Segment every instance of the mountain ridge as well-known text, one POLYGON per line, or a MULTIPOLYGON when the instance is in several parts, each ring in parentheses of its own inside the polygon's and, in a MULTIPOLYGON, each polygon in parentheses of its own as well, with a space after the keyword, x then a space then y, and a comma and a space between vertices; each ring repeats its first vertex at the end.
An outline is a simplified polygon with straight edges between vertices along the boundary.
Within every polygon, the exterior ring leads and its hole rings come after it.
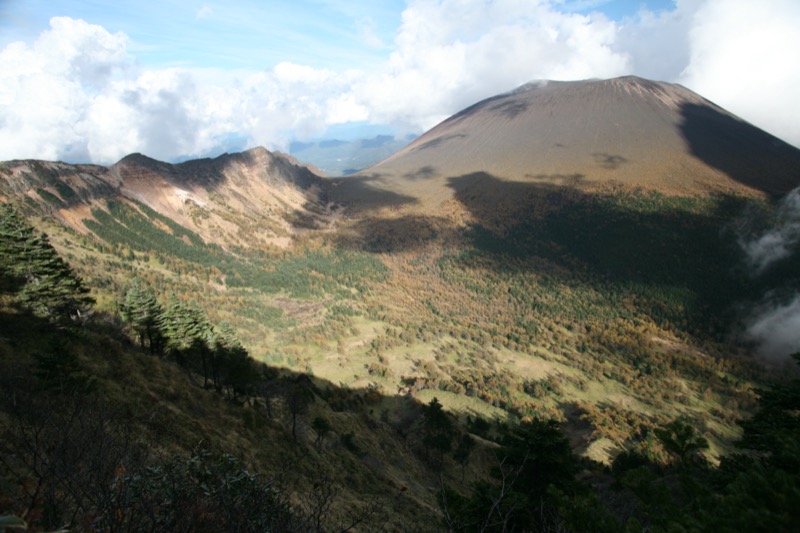
MULTIPOLYGON (((575 453, 608 464, 633 453, 665 458, 653 435, 675 421, 692 427, 709 443, 708 457, 720 458, 738 436, 734 422, 752 412, 763 373, 752 346, 734 337, 742 329, 736 312, 796 278, 753 279, 738 267, 742 255, 730 226, 742 213, 753 212, 766 226, 772 216, 770 198, 796 182, 796 173, 781 173, 795 154, 699 97, 685 95, 683 88, 635 79, 539 84, 479 103, 446 121, 391 159, 353 177, 326 179, 291 159, 263 148, 172 165, 133 153, 108 168, 33 161, 0 164, 0 198, 14 197, 24 214, 40 214, 54 246, 95 289, 99 318, 114 317, 132 292, 145 287, 177 309, 179 300, 205 311, 213 324, 230 324, 253 359, 326 382, 331 420, 343 420, 350 391, 359 391, 360 425, 335 428, 336 444, 345 457, 379 473, 383 454, 359 454, 360 438, 372 439, 381 425, 406 436, 410 419, 392 401, 402 397, 457 413, 469 431, 481 436, 477 420, 499 429, 516 423, 548 420, 566 429, 575 453), (725 159, 719 143, 787 154, 772 177, 750 176, 750 168, 725 159), (78 236, 46 220, 53 215, 87 233, 78 236), (662 145, 642 150, 650 130, 659 133, 662 145), (609 121, 609 117, 647 126, 632 132, 609 121), (641 176, 630 169, 654 160, 654 173, 641 176), (681 130, 684 110, 696 127, 681 130), (621 142, 639 132, 634 144, 621 142)), ((412 471, 389 476, 433 512, 442 486, 412 471)), ((300 442, 320 450, 325 428, 307 414, 286 412, 286 429, 298 414, 300 442)), ((495 465, 494 443, 480 468, 448 460, 451 482, 473 469, 482 477, 495 465)), ((264 411, 241 414, 245 427, 271 420, 273 390, 264 387, 264 411)), ((206 352, 198 351, 192 364, 207 382, 206 352)), ((442 466, 426 444, 421 458, 442 466)), ((795 256, 784 261, 785 271, 797 272, 795 256)), ((186 394, 190 417, 202 417, 186 394)), ((342 469, 342 481, 350 485, 350 469, 342 469)), ((286 410, 292 399, 274 402, 286 410)), ((103 363, 117 367, 103 352, 103 363)))
POLYGON ((87 231, 82 221, 93 217, 91 209, 104 208, 104 202, 111 200, 142 203, 160 214, 196 231, 207 241, 225 245, 250 246, 248 240, 240 235, 243 225, 256 225, 267 235, 265 242, 284 246, 294 231, 292 220, 298 217, 314 220, 324 210, 325 188, 320 175, 291 156, 258 147, 244 152, 174 164, 159 161, 139 153, 129 154, 110 166, 80 165, 32 160, 16 160, 2 163, 4 178, 0 183, 0 197, 15 198, 41 214, 52 214, 83 234, 87 231))

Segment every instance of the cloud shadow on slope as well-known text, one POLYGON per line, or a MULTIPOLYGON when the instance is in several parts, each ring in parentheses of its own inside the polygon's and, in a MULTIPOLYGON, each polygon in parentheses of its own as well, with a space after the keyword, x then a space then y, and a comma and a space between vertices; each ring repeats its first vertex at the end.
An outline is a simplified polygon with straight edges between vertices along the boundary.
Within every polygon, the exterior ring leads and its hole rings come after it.
POLYGON ((552 265, 552 272, 561 272, 569 278, 637 292, 655 300, 666 300, 677 296, 685 302, 687 316, 694 320, 709 320, 702 315, 710 311, 716 316, 732 311, 733 304, 758 292, 758 288, 735 270, 741 259, 734 235, 724 230, 742 210, 744 200, 726 196, 710 199, 673 198, 652 193, 628 194, 591 194, 559 183, 563 177, 553 176, 551 182, 509 182, 486 173, 475 173, 449 179, 457 200, 466 208, 475 220, 469 235, 475 248, 500 271, 539 268, 544 264, 552 265))
POLYGON ((629 162, 629 160, 621 155, 604 153, 592 153, 591 155, 596 163, 603 168, 610 170, 616 170, 624 164, 629 162))
POLYGON ((414 147, 412 151, 419 151, 426 150, 438 147, 447 142, 455 139, 466 138, 468 135, 461 133, 455 133, 451 134, 448 134, 437 137, 429 141, 423 143, 418 146, 414 147))
POLYGON ((680 126, 681 132, 693 154, 707 164, 723 172, 739 183, 775 197, 785 194, 800 184, 800 150, 746 122, 737 119, 710 106, 686 103, 681 106, 682 122, 680 126))
POLYGON ((349 211, 360 211, 388 207, 399 207, 417 202, 416 198, 374 186, 373 183, 380 181, 383 175, 378 173, 373 173, 335 179, 331 181, 328 195, 328 199, 334 203, 346 206, 349 211))
POLYGON ((437 172, 436 168, 430 165, 426 165, 421 167, 416 171, 407 173, 403 175, 404 178, 415 181, 418 180, 424 180, 429 179, 437 175, 437 172))
POLYGON ((367 217, 358 220, 338 231, 335 241, 338 246, 354 249, 371 253, 399 253, 411 251, 422 251, 438 242, 451 242, 455 235, 454 230, 444 218, 434 216, 414 215, 404 215, 395 217, 367 217))

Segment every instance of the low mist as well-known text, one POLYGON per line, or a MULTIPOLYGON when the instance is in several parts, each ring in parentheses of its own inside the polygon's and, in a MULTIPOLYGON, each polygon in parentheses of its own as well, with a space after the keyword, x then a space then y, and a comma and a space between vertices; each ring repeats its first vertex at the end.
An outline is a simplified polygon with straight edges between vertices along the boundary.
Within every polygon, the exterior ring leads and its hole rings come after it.
MULTIPOLYGON (((766 293, 760 302, 754 305, 745 319, 745 337, 757 344, 757 354, 772 361, 782 359, 793 353, 800 351, 800 294, 797 289, 787 287, 793 279, 782 279, 782 288, 773 288, 766 293)), ((770 228, 758 235, 740 238, 739 242, 744 253, 749 274, 754 278, 764 278, 770 271, 796 254, 800 240, 800 187, 790 192, 778 205, 770 228)))

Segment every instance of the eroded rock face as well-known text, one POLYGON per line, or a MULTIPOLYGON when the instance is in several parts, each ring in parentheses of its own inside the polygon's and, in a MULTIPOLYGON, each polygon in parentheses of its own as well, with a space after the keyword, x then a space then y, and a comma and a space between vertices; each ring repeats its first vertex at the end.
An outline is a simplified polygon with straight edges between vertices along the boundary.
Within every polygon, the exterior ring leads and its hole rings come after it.
POLYGON ((326 180, 289 156, 270 152, 263 148, 256 148, 242 153, 226 154, 213 159, 194 160, 175 165, 155 160, 141 154, 131 154, 110 167, 38 161, 12 161, 1 164, 0 196, 7 200, 17 200, 42 213, 52 214, 79 231, 87 231, 81 220, 91 216, 92 208, 104 208, 106 200, 119 200, 142 204, 194 231, 207 241, 225 245, 247 246, 257 243, 287 244, 290 237, 298 231, 297 220, 304 220, 304 227, 322 222, 326 200, 326 180))

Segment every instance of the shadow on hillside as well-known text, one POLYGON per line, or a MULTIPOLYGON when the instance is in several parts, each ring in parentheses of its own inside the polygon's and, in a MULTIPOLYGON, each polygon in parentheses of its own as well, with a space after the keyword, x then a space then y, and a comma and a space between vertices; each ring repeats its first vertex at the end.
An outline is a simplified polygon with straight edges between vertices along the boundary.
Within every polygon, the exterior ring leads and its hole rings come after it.
POLYGON ((331 182, 329 197, 330 201, 343 205, 349 209, 366 210, 385 207, 399 207, 403 205, 412 204, 417 202, 416 198, 375 187, 372 183, 381 180, 382 174, 370 174, 336 179, 331 182))
POLYGON ((681 131, 693 154, 707 164, 725 173, 737 182, 776 197, 788 192, 800 184, 800 150, 763 131, 750 124, 718 111, 708 105, 684 104, 681 109, 682 118, 681 131))
MULTIPOLYGON (((740 302, 757 299, 764 287, 762 282, 744 276, 741 253, 731 224, 746 210, 748 201, 739 197, 722 195, 711 198, 690 198, 672 197, 649 192, 589 193, 574 186, 584 180, 581 174, 531 176, 529 182, 507 181, 483 172, 448 178, 456 200, 467 212, 472 222, 467 229, 457 227, 447 218, 408 214, 360 219, 342 230, 337 238, 337 245, 377 253, 414 251, 447 244, 470 247, 481 254, 482 263, 499 272, 512 272, 546 268, 549 275, 598 288, 608 294, 625 295, 668 321, 677 320, 691 325, 734 319, 734 306, 740 302)), ((469 262, 472 256, 466 253, 457 260, 469 262)))
POLYGON ((572 278, 584 279, 591 283, 610 284, 624 290, 647 291, 648 297, 666 301, 677 295, 692 308, 686 311, 696 316, 707 310, 724 311, 756 290, 746 278, 735 273, 741 259, 734 232, 727 230, 733 220, 742 213, 746 201, 736 197, 722 196, 712 199, 673 198, 652 193, 594 194, 559 185, 565 177, 555 176, 537 183, 509 182, 485 173, 475 173, 449 179, 457 200, 470 212, 475 221, 469 234, 475 247, 493 261, 494 268, 500 270, 533 268, 544 259, 572 278), (527 260, 537 258, 536 264, 527 260))
POLYGON ((496 112, 509 119, 513 119, 526 111, 530 105, 528 101, 516 101, 512 99, 507 101, 499 103, 491 107, 490 111, 496 112))
MULTIPOLYGON (((148 495, 160 494, 158 484, 136 485, 136 503, 106 498, 106 492, 119 486, 120 471, 136 480, 156 472, 172 491, 180 491, 163 459, 172 456, 197 464, 196 451, 214 452, 245 460, 249 471, 276 481, 272 489, 303 497, 306 487, 328 484, 333 490, 325 501, 340 515, 361 513, 367 526, 373 520, 396 530, 395 522, 383 507, 402 514, 423 513, 423 520, 436 520, 436 513, 419 511, 418 491, 408 490, 408 482, 433 487, 439 481, 422 444, 424 405, 410 395, 384 395, 371 388, 349 388, 296 371, 252 363, 252 380, 247 393, 234 396, 203 387, 202 377, 164 357, 153 356, 135 347, 117 328, 106 323, 90 322, 82 333, 71 334, 29 315, 9 312, 0 306, 0 386, 0 412, 4 459, 0 464, 0 496, 10 509, 54 509, 51 516, 33 512, 26 519, 37 529, 49 529, 70 519, 109 523, 115 516, 148 524, 144 511, 163 512, 161 500, 148 508, 148 495), (58 488, 37 499, 36 488, 43 486, 58 488), (415 474, 398 482, 397 471, 415 474), (285 480, 276 475, 291 472, 285 480)), ((191 511, 195 499, 180 499, 181 510, 196 527, 191 511)), ((235 487, 240 472, 233 469, 225 480, 235 487)), ((198 510, 207 511, 210 499, 200 496, 198 510)), ((450 478, 458 473, 452 465, 447 472, 450 478)), ((217 527, 216 531, 231 531, 237 528, 217 527)), ((292 507, 293 512, 303 512, 304 506, 292 507)), ((216 474, 201 470, 213 481, 216 474)), ((156 530, 152 525, 135 530, 156 530)))
POLYGON ((421 144, 413 149, 413 151, 418 151, 425 150, 438 147, 443 144, 453 139, 466 138, 468 135, 461 133, 455 133, 453 134, 448 134, 437 137, 431 140, 421 144))
POLYGON ((407 173, 402 177, 413 181, 429 179, 437 175, 437 171, 435 167, 429 165, 425 165, 416 171, 407 173))
POLYGON ((415 250, 422 250, 437 241, 451 242, 454 237, 454 230, 448 224, 446 220, 440 217, 416 215, 404 215, 394 218, 385 218, 369 217, 358 220, 337 232, 336 241, 337 246, 373 253, 394 253, 415 250))

